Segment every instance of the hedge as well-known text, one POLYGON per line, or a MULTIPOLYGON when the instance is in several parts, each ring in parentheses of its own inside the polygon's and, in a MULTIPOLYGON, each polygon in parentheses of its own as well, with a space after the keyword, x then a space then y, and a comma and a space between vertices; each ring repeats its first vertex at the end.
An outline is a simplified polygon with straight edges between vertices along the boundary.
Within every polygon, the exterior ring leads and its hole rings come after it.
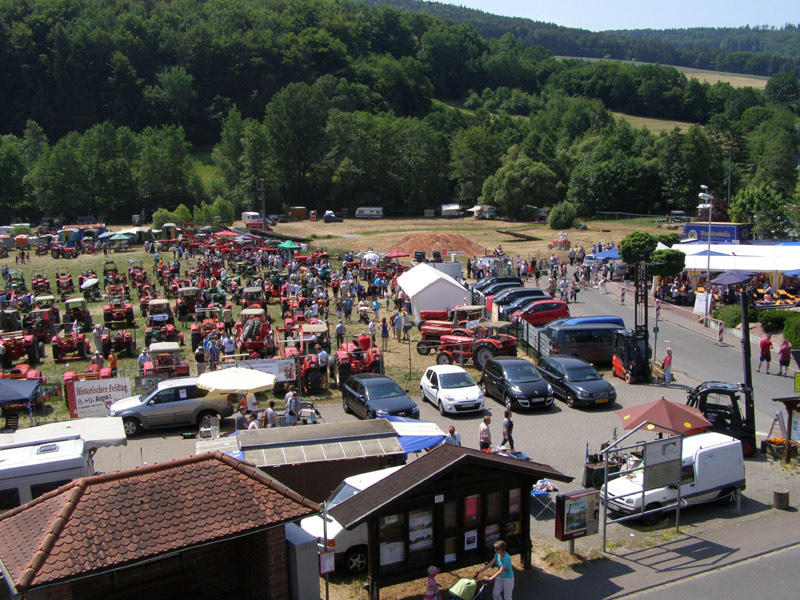
POLYGON ((789 313, 793 316, 785 321, 783 332, 783 336, 791 343, 794 348, 800 348, 800 314, 796 313, 789 313))

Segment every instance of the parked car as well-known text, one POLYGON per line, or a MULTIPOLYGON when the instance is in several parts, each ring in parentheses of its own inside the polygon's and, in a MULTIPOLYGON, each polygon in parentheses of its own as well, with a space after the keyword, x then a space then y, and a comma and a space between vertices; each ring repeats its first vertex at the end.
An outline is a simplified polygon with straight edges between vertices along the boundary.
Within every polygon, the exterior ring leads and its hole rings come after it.
POLYGON ((490 296, 495 296, 502 291, 509 289, 516 289, 521 288, 522 284, 510 281, 503 281, 494 283, 483 289, 479 290, 479 292, 484 298, 488 298, 490 296))
POLYGON ((594 364, 611 364, 614 353, 614 340, 615 334, 620 328, 617 323, 602 322, 578 324, 569 324, 573 319, 568 319, 562 322, 552 322, 544 328, 543 333, 550 343, 550 354, 562 354, 576 356, 594 364))
POLYGON ((147 429, 186 425, 209 426, 211 418, 217 416, 224 418, 232 415, 234 410, 230 397, 222 394, 212 393, 197 387, 197 377, 180 377, 159 382, 142 395, 134 396, 116 401, 109 407, 109 416, 122 418, 126 435, 134 436, 147 429))
POLYGON ((428 368, 423 375, 420 381, 420 391, 422 400, 431 402, 443 416, 447 413, 482 412, 484 408, 484 393, 478 386, 472 378, 463 368, 453 365, 436 365, 428 368))
POLYGON ((404 390, 389 377, 373 373, 360 373, 351 376, 346 380, 342 389, 342 398, 343 408, 346 413, 352 412, 361 417, 367 419, 379 418, 389 416, 401 416, 411 418, 419 418, 419 409, 417 405, 407 394, 408 390, 404 390))
POLYGON ((539 371, 552 387, 555 395, 564 400, 570 408, 580 405, 614 404, 617 396, 615 388, 602 377, 591 364, 577 357, 564 355, 541 357, 538 366, 539 371))
POLYGON ((498 305, 501 307, 505 307, 509 305, 513 302, 519 299, 526 298, 532 299, 537 298, 543 299, 549 297, 543 290, 535 288, 523 288, 513 289, 503 291, 493 299, 493 303, 498 305))
POLYGON ((523 320, 535 326, 539 326, 547 324, 556 319, 570 317, 569 307, 566 302, 548 299, 549 300, 537 300, 530 303, 521 309, 512 313, 511 316, 512 320, 523 320))
POLYGON ((484 278, 472 285, 471 288, 474 291, 480 291, 496 283, 505 282, 512 282, 522 286, 523 282, 521 278, 514 276, 495 276, 484 278))
POLYGON ((523 358, 508 357, 492 359, 486 362, 480 379, 481 387, 486 397, 490 397, 505 404, 506 408, 510 410, 517 408, 548 408, 554 403, 554 394, 553 389, 531 362, 523 358))

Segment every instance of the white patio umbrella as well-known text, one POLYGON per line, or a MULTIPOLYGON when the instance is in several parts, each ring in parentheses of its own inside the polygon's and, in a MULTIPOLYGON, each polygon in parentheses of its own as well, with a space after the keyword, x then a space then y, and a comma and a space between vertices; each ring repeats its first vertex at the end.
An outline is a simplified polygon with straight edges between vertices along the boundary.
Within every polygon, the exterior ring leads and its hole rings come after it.
POLYGON ((196 384, 199 388, 222 394, 257 392, 272 389, 276 380, 275 375, 253 369, 237 367, 223 369, 204 373, 199 376, 196 384))
POLYGON ((96 278, 90 278, 86 280, 81 284, 81 290, 85 290, 90 288, 98 284, 99 280, 96 278))

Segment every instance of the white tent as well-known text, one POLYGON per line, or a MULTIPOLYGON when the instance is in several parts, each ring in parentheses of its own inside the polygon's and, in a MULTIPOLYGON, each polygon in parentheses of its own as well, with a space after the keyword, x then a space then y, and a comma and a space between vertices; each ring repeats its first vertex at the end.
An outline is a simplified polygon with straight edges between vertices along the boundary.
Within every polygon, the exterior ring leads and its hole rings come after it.
POLYGON ((397 278, 398 285, 410 299, 414 318, 417 321, 421 310, 444 310, 467 303, 470 293, 454 279, 445 273, 441 272, 424 263, 414 267, 397 278))

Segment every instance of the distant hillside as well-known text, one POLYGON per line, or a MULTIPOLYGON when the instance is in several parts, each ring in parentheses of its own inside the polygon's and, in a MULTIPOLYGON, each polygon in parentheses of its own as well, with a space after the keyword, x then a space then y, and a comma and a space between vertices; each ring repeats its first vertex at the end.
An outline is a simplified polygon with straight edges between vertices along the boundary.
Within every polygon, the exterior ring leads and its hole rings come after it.
POLYGON ((525 18, 500 16, 460 6, 415 0, 360 0, 373 7, 389 6, 412 12, 420 12, 471 25, 484 37, 497 38, 511 32, 519 42, 529 46, 542 46, 557 55, 639 61, 720 71, 766 76, 785 71, 800 75, 800 41, 797 28, 788 25, 781 30, 741 29, 706 29, 655 31, 651 30, 595 32, 535 21, 525 18))

